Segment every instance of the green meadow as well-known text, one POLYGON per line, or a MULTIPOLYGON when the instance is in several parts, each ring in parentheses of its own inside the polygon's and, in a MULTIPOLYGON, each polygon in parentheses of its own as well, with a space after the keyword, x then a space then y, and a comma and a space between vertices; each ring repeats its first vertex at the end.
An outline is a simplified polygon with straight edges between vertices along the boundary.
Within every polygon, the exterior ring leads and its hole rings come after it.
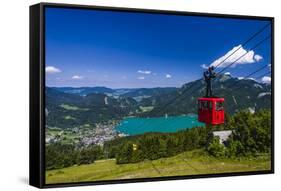
POLYGON ((188 151, 172 157, 159 159, 150 161, 148 160, 138 163, 120 164, 116 164, 115 159, 102 160, 98 160, 91 164, 75 166, 54 170, 46 171, 46 184, 59 183, 81 182, 88 181, 111 180, 141 178, 158 177, 173 176, 207 174, 211 174, 233 172, 243 172, 252 171, 271 170, 271 161, 270 154, 263 154, 253 157, 244 157, 232 159, 230 158, 216 158, 207 154, 204 150, 194 150, 192 151, 188 151))

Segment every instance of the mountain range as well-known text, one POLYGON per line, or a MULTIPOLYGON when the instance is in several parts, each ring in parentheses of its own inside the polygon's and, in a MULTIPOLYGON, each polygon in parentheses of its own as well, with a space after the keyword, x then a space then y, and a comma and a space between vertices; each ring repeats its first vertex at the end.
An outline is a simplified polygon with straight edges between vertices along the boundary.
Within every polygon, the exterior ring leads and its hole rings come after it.
MULTIPOLYGON (((229 74, 225 74, 217 77, 213 82, 213 88, 214 96, 219 97, 223 97, 225 100, 224 106, 225 110, 228 114, 232 114, 242 109, 247 109, 253 112, 260 109, 265 108, 271 108, 271 84, 260 83, 252 79, 241 79, 233 77, 229 74)), ((151 105, 155 108, 147 116, 160 116, 166 113, 170 115, 178 115, 188 113, 197 113, 197 97, 204 97, 206 89, 205 86, 205 82, 202 78, 198 80, 184 84, 181 88, 169 94, 143 99, 140 104, 143 105, 151 105)))
MULTIPOLYGON (((98 122, 102 122, 114 119, 119 120, 125 117, 131 116, 148 117, 153 117, 162 116, 166 114, 171 115, 180 115, 192 113, 197 113, 197 98, 205 95, 205 83, 203 79, 199 79, 185 84, 179 88, 172 87, 162 88, 137 88, 131 89, 125 88, 121 89, 113 89, 105 87, 83 87, 79 88, 69 87, 46 87, 46 103, 47 125, 53 127, 58 127, 62 128, 71 127, 93 126, 98 122)), ((213 88, 215 96, 225 98, 225 111, 230 114, 242 109, 247 109, 253 112, 260 109, 271 107, 271 84, 260 83, 251 79, 239 79, 227 74, 223 74, 216 78, 213 82, 213 88)))
POLYGON ((149 88, 130 88, 132 89, 126 88, 113 89, 109 88, 100 86, 98 87, 53 87, 53 89, 66 93, 75 94, 82 96, 86 96, 90 94, 96 93, 105 94, 109 96, 118 97, 122 95, 124 97, 132 97, 135 99, 140 101, 143 97, 148 97, 158 95, 160 95, 164 93, 168 93, 176 90, 178 88, 172 87, 167 87, 161 88, 163 87, 149 88))

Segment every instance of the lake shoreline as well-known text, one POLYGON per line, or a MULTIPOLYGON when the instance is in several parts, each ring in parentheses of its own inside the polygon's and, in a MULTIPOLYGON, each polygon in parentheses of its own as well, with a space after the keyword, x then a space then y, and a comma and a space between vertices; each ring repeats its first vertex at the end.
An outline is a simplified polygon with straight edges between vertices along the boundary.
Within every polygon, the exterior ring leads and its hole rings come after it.
POLYGON ((115 130, 125 135, 129 136, 142 134, 150 132, 158 132, 169 133, 178 132, 176 131, 187 129, 198 126, 203 126, 206 124, 198 122, 197 117, 197 115, 193 114, 189 114, 187 115, 178 116, 162 117, 142 118, 136 117, 132 117, 124 118, 116 127, 115 125, 115 130))

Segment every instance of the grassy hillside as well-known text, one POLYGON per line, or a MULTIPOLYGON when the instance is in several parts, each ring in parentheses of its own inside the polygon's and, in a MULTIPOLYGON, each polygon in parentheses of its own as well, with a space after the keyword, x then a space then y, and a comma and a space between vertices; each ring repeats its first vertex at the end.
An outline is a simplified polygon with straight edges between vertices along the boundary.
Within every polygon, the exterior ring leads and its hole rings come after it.
POLYGON ((270 170, 271 168, 270 155, 263 154, 257 157, 232 159, 219 159, 210 156, 201 150, 195 150, 182 153, 173 157, 167 158, 162 158, 157 160, 140 162, 138 163, 117 165, 115 160, 101 160, 89 165, 74 166, 57 170, 51 170, 46 172, 46 184, 56 183, 79 182, 87 181, 108 180, 120 179, 143 178, 151 177, 172 176, 187 175, 216 173, 233 172, 258 171, 263 170, 270 170))

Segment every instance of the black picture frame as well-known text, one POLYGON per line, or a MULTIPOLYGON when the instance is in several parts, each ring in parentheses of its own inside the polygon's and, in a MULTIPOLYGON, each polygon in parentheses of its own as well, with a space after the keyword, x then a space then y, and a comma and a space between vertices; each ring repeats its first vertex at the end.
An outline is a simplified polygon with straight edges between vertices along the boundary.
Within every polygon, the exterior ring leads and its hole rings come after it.
POLYGON ((115 7, 92 6, 84 5, 58 4, 51 3, 42 3, 30 6, 30 83, 30 134, 29 144, 30 142, 29 153, 29 184, 36 187, 41 188, 93 185, 122 183, 143 182, 156 181, 171 180, 215 177, 238 176, 247 175, 270 174, 274 173, 274 17, 265 17, 242 15, 221 14, 207 13, 201 13, 177 11, 158 10, 115 7), (46 184, 45 181, 45 111, 45 33, 45 13, 44 11, 46 7, 66 8, 77 9, 101 10, 145 13, 179 15, 206 17, 231 18, 265 20, 271 22, 271 45, 272 71, 271 76, 272 90, 271 99, 272 125, 271 170, 248 172, 238 172, 211 174, 178 176, 168 177, 150 178, 115 180, 88 182, 62 183, 54 184, 46 184))

